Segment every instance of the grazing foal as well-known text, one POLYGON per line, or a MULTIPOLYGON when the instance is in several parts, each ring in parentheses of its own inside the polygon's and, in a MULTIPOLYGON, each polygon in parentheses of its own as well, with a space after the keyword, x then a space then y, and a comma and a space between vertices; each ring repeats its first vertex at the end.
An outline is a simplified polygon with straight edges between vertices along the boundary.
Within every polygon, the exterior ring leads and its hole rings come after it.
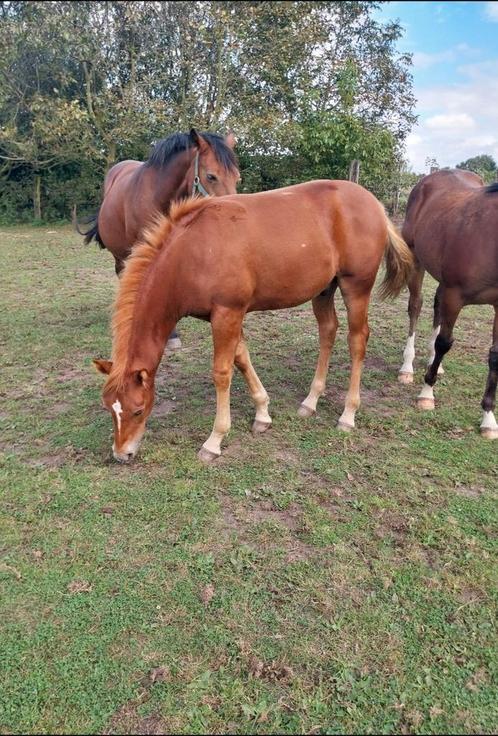
POLYGON ((426 269, 439 283, 435 297, 431 353, 424 386, 418 398, 418 407, 429 411, 435 408, 433 388, 438 374, 442 372, 441 361, 453 343, 453 329, 462 307, 472 304, 490 304, 495 310, 492 343, 488 360, 489 369, 487 383, 482 402, 483 415, 480 429, 482 436, 491 439, 498 439, 498 424, 494 415, 498 370, 498 184, 485 187, 481 178, 476 174, 462 170, 442 170, 429 175, 420 180, 410 194, 403 231, 403 236, 415 255, 415 270, 409 282, 410 296, 408 310, 410 320, 409 335, 399 376, 401 383, 411 383, 413 379, 415 331, 422 304, 421 288, 426 269))
POLYGON ((255 194, 230 196, 219 199, 192 200, 172 206, 169 217, 162 218, 130 255, 121 280, 113 318, 113 361, 95 360, 97 369, 108 375, 103 392, 103 404, 111 413, 114 425, 113 456, 126 463, 137 451, 154 399, 154 379, 168 333, 177 320, 186 315, 211 321, 214 350, 213 375, 217 397, 217 410, 212 432, 198 454, 206 463, 221 455, 221 442, 230 428, 230 386, 234 364, 241 370, 257 409, 252 431, 263 432, 271 426, 268 396, 252 365, 241 326, 247 312, 288 308, 311 300, 319 328, 320 352, 310 391, 300 408, 301 416, 314 414, 319 396, 324 392, 326 376, 337 327, 334 294, 339 287, 346 305, 349 325, 349 345, 352 364, 349 388, 338 427, 352 430, 360 400, 360 378, 369 332, 367 317, 370 296, 382 257, 386 255, 387 272, 383 287, 385 295, 396 295, 406 283, 412 268, 412 254, 389 221, 381 204, 365 189, 349 182, 324 180, 255 194))

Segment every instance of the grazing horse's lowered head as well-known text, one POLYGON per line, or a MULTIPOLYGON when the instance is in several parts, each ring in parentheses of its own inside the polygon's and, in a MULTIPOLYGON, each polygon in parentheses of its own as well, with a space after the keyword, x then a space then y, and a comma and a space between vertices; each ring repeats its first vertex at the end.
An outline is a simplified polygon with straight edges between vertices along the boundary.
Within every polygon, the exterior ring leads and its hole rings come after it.
POLYGON ((145 369, 132 370, 123 378, 118 381, 111 376, 113 361, 94 359, 94 364, 98 371, 108 376, 102 398, 103 407, 110 412, 113 420, 114 430, 114 442, 112 448, 114 458, 120 462, 126 463, 134 458, 145 430, 145 424, 154 403, 154 377, 145 369))

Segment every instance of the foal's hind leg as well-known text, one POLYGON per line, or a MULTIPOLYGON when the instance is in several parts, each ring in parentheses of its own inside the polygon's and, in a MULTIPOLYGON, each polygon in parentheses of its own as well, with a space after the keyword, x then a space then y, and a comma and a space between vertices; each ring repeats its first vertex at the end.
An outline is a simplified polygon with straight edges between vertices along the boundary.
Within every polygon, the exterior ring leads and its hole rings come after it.
POLYGON ((498 306, 495 306, 495 313, 493 329, 493 343, 489 353, 488 363, 489 369, 486 388, 482 402, 483 413, 484 412, 480 430, 482 436, 488 439, 498 439, 498 424, 494 415, 496 392, 498 380, 498 306))
POLYGON ((243 375, 256 408, 256 416, 251 430, 255 433, 262 433, 271 427, 272 420, 268 412, 269 398, 265 389, 254 369, 251 362, 249 352, 242 332, 235 354, 235 364, 243 375))
POLYGON ((318 323, 320 348, 316 371, 308 395, 299 407, 298 414, 303 417, 309 417, 315 413, 318 399, 324 392, 329 365, 331 352, 334 344, 338 323, 334 302, 334 296, 338 283, 334 281, 330 287, 312 300, 313 310, 318 323))
POLYGON ((400 383, 407 384, 412 383, 414 370, 413 363, 415 356, 415 331, 423 303, 422 292, 422 287, 425 271, 418 261, 416 261, 415 268, 411 277, 408 283, 409 295, 408 309, 409 321, 409 334, 403 355, 403 363, 399 370, 398 379, 400 383))
POLYGON ((440 292, 441 298, 440 306, 441 312, 441 329, 435 340, 435 356, 425 375, 425 383, 423 388, 417 399, 417 404, 420 409, 427 410, 432 410, 435 406, 433 387, 436 382, 439 367, 444 356, 452 346, 453 340, 452 334, 455 322, 463 306, 463 301, 459 289, 446 289, 442 287, 440 292))
POLYGON ((363 285, 359 290, 355 289, 355 285, 349 283, 349 279, 345 278, 340 281, 341 292, 347 308, 349 332, 348 341, 351 359, 351 368, 349 388, 346 397, 344 410, 338 422, 338 428, 348 432, 355 427, 355 414, 360 405, 360 388, 361 374, 369 336, 368 313, 370 294, 373 283, 366 287, 363 285))

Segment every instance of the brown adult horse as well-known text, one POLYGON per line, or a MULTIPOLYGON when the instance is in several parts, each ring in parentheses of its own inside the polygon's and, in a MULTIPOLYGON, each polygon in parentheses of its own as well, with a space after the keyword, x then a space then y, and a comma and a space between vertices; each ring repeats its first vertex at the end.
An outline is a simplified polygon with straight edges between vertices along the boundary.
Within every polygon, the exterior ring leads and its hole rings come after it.
POLYGON ((451 347, 453 328, 461 309, 468 304, 491 304, 495 310, 492 347, 489 352, 489 373, 482 403, 483 417, 480 429, 483 436, 492 439, 498 438, 498 426, 494 414, 498 369, 498 183, 484 188, 482 179, 476 174, 462 170, 442 170, 424 177, 413 189, 408 200, 403 236, 415 255, 416 267, 409 284, 410 297, 408 310, 410 320, 409 335, 399 376, 401 383, 413 382, 413 368, 415 331, 422 304, 421 288, 426 269, 439 283, 435 298, 431 354, 423 388, 418 398, 418 407, 431 411, 435 406, 433 390, 443 357, 451 347))
POLYGON ((237 161, 233 149, 235 142, 232 132, 225 138, 213 133, 199 133, 193 128, 189 134, 176 133, 158 142, 148 160, 144 162, 129 160, 118 163, 109 170, 105 178, 103 201, 94 219, 92 227, 85 233, 85 243, 89 243, 94 237, 102 248, 108 249, 114 255, 116 274, 120 273, 128 256, 143 230, 158 213, 167 214, 172 201, 197 194, 219 196, 236 193, 236 186, 240 178, 237 161))
POLYGON ((255 194, 228 196, 221 199, 192 200, 172 206, 169 217, 161 219, 132 252, 122 277, 113 316, 113 361, 95 360, 96 368, 109 376, 103 390, 103 404, 112 414, 114 426, 114 458, 126 462, 135 455, 154 401, 154 379, 168 333, 179 318, 189 315, 210 321, 214 346, 213 377, 217 395, 217 408, 213 431, 198 454, 206 463, 221 455, 221 441, 230 428, 229 392, 234 363, 242 371, 257 410, 252 431, 263 432, 271 426, 268 395, 252 366, 241 328, 244 317, 248 311, 289 308, 311 300, 319 328, 320 350, 316 371, 309 394, 300 407, 302 417, 315 413, 318 398, 324 391, 329 359, 337 328, 333 294, 339 286, 347 308, 352 369, 344 411, 339 420, 339 427, 346 430, 354 428, 355 413, 360 403, 359 385, 369 331, 367 319, 369 299, 382 256, 386 253, 385 295, 396 295, 406 283, 412 268, 412 255, 373 195, 351 182, 322 180, 255 194))
MULTIPOLYGON (((143 230, 158 213, 166 214, 173 201, 195 194, 219 196, 235 193, 240 176, 237 160, 233 151, 235 139, 232 133, 223 138, 217 134, 199 133, 193 127, 190 134, 176 133, 157 143, 150 157, 145 163, 129 160, 118 163, 110 169, 105 178, 103 201, 93 221, 93 226, 84 234, 87 245, 94 237, 102 248, 106 248, 115 256, 115 272, 119 275, 130 252, 143 230)), ((182 344, 174 329, 168 342, 168 347, 178 347, 182 344)))

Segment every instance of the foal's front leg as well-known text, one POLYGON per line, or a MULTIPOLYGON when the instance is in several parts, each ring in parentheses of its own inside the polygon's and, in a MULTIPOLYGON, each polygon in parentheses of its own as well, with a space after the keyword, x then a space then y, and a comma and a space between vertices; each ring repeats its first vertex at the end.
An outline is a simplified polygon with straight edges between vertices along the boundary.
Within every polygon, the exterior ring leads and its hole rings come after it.
POLYGON ((217 404, 216 415, 212 432, 197 455, 201 461, 208 463, 221 455, 221 442, 231 427, 230 404, 230 388, 236 351, 241 335, 241 329, 244 313, 224 307, 215 306, 211 314, 211 324, 214 348, 213 371, 213 380, 216 388, 217 404))

